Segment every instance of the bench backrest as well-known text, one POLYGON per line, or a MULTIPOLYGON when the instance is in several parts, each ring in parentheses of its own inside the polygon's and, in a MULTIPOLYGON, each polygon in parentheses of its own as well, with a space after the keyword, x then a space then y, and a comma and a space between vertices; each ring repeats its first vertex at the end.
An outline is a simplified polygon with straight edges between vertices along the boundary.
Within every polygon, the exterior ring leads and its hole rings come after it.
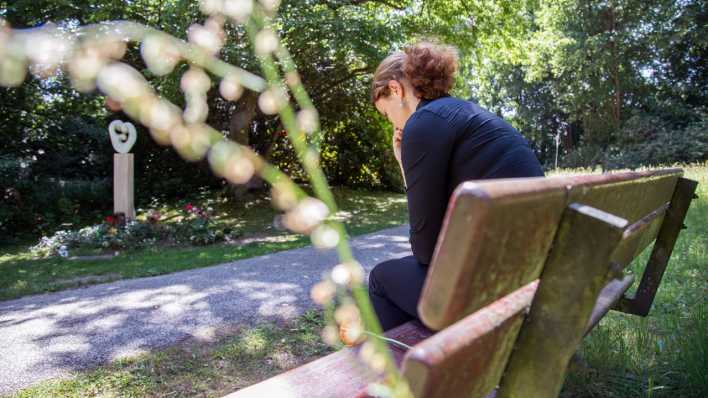
POLYGON ((498 398, 525 396, 555 397, 560 393, 569 361, 579 346, 584 335, 588 333, 611 308, 643 316, 648 312, 681 228, 697 183, 680 177, 680 170, 666 170, 630 175, 628 180, 622 178, 588 189, 581 187, 570 190, 570 201, 578 200, 570 205, 561 223, 551 252, 544 268, 541 281, 528 316, 515 343, 515 348, 507 366, 497 394, 498 398), (624 268, 650 244, 656 241, 635 296, 632 300, 623 296, 634 280, 634 275, 623 275, 624 268), (536 366, 539 360, 543 360, 543 366, 536 366))
MULTIPOLYGON (((468 182, 460 185, 452 197, 418 307, 422 321, 430 328, 442 331, 414 347, 404 359, 403 369, 416 395, 430 397, 459 395, 484 397, 497 386, 518 336, 526 312, 531 305, 543 270, 542 287, 546 277, 544 266, 549 261, 566 262, 570 253, 577 252, 578 258, 586 263, 596 261, 608 268, 611 261, 624 266, 655 239, 682 172, 678 169, 597 175, 468 182), (573 237, 574 231, 582 235, 573 237)), ((586 303, 574 322, 587 322, 586 303)), ((586 283, 597 296, 598 281, 586 283)), ((597 278, 604 285, 607 272, 592 270, 603 274, 597 278)), ((568 332, 575 342, 578 327, 568 332)), ((585 292, 587 286, 581 286, 578 294, 585 292)), ((534 301, 534 307, 545 308, 534 301)))

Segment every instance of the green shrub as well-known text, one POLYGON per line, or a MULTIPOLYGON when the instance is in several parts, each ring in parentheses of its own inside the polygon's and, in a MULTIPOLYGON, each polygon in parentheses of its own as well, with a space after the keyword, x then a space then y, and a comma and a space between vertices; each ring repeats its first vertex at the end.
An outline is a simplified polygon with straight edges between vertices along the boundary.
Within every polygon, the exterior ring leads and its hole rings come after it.
POLYGON ((701 162, 708 159, 708 114, 702 113, 697 119, 682 127, 671 125, 659 118, 645 115, 635 115, 626 122, 621 134, 622 142, 614 146, 605 157, 605 162, 608 168, 632 168, 640 166, 652 166, 679 163, 688 163, 701 162))
POLYGON ((680 122, 671 118, 638 112, 625 122, 616 142, 604 147, 581 142, 579 147, 562 159, 563 166, 572 168, 601 166, 604 170, 613 169, 636 168, 646 166, 653 166, 670 165, 678 163, 699 163, 708 160, 708 113, 700 112, 680 122))

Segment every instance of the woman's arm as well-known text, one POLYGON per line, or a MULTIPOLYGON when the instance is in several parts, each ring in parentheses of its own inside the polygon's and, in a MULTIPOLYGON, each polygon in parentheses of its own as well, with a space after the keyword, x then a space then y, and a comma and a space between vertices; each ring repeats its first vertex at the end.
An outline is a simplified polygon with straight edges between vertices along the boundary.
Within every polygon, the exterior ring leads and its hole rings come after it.
POLYGON ((454 139, 454 133, 445 119, 430 111, 423 111, 413 115, 406 125, 405 133, 402 138, 402 165, 407 185, 407 191, 410 226, 410 240, 413 253, 418 261, 423 264, 430 264, 447 206, 447 185, 448 172, 454 139))

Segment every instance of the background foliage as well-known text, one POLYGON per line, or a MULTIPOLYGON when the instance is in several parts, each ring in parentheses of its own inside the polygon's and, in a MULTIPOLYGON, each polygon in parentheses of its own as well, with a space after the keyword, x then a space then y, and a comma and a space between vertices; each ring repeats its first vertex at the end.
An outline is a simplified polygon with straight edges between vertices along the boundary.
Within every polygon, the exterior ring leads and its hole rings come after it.
MULTIPOLYGON (((707 108, 708 88, 708 20, 705 2, 662 0, 552 0, 430 0, 286 0, 280 9, 277 25, 322 118, 322 164, 331 184, 400 191, 402 179, 389 149, 390 128, 367 101, 371 75, 380 60, 396 48, 417 38, 432 38, 458 46, 461 56, 461 67, 454 94, 477 101, 511 121, 530 141, 546 167, 554 167, 557 136, 560 166, 618 168, 707 160, 708 156, 707 108)), ((41 230, 110 212, 111 148, 105 133, 111 119, 127 117, 106 110, 102 96, 78 94, 61 77, 51 80, 32 79, 18 88, 0 88, 0 129, 4 138, 0 152, 0 236, 15 237, 18 232, 41 230)), ((66 0, 0 0, 0 15, 17 28, 32 28, 50 21, 68 29, 105 20, 131 19, 183 38, 189 25, 202 19, 196 0, 92 0, 78 3, 66 0)), ((252 92, 233 104, 222 100, 215 86, 208 94, 210 107, 208 123, 235 140, 247 144, 297 180, 303 175, 278 118, 261 114, 252 92)), ((181 198, 202 188, 226 190, 237 196, 244 190, 230 187, 210 174, 205 164, 186 164, 171 150, 157 146, 143 130, 135 147, 138 205, 145 205, 155 198, 181 198)), ((255 72, 259 69, 241 27, 229 26, 222 59, 255 72)), ((131 47, 126 60, 149 76, 152 84, 170 100, 182 105, 178 73, 165 77, 151 76, 141 61, 138 48, 131 47)), ((261 183, 252 180, 249 189, 257 189, 261 183)))

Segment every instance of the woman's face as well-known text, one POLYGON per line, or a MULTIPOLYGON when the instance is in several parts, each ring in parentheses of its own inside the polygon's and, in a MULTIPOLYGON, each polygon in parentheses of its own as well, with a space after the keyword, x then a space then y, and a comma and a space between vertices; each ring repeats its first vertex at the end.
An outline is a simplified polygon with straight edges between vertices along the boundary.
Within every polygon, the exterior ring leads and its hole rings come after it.
POLYGON ((389 82, 389 95, 380 97, 375 103, 376 109, 390 121, 396 129, 403 129, 406 122, 415 108, 411 109, 410 98, 406 98, 406 88, 397 81, 393 80, 389 82))

